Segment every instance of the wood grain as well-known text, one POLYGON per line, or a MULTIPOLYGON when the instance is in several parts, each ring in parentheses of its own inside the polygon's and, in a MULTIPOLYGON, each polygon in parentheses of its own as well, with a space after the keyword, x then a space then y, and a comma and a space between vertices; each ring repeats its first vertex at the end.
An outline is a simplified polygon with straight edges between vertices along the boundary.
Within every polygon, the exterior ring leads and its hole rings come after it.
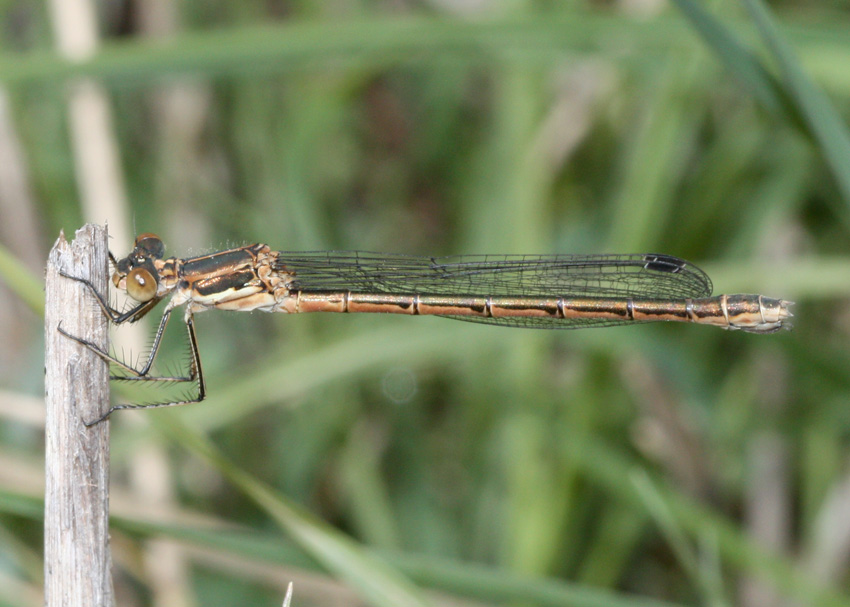
POLYGON ((107 349, 108 323, 90 291, 81 283, 61 276, 59 271, 90 280, 102 294, 107 290, 107 241, 105 228, 88 224, 77 232, 75 240, 69 244, 61 234, 49 255, 46 276, 45 354, 46 448, 45 525, 45 606, 50 607, 111 607, 114 603, 108 531, 109 451, 109 426, 106 422, 87 429, 82 422, 96 418, 109 404, 108 365, 95 354, 57 332, 58 323, 71 334, 81 336, 107 349))

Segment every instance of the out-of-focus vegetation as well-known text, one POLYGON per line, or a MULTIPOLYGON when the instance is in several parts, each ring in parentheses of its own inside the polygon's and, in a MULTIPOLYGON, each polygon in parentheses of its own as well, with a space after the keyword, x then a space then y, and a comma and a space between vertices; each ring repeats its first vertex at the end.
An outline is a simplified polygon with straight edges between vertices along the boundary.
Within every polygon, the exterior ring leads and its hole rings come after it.
MULTIPOLYGON (((113 420, 113 542, 117 595, 121 605, 280 605, 287 581, 295 580, 294 605, 448 603, 463 601, 547 605, 850 605, 850 305, 850 151, 850 12, 844 2, 762 1, 657 2, 315 1, 152 3, 141 1, 100 5, 101 47, 80 63, 57 53, 48 7, 21 1, 0 2, 0 295, 0 605, 40 605, 42 328, 37 296, 43 262, 60 229, 70 236, 84 221, 110 221, 113 253, 126 254, 134 231, 158 233, 179 257, 260 241, 282 250, 361 249, 418 254, 663 252, 691 259, 711 274, 717 292, 753 292, 796 301, 794 330, 764 337, 695 326, 640 326, 572 332, 511 330, 432 318, 205 314, 196 319, 210 400, 181 410, 119 413, 113 420), (103 100, 117 165, 88 167, 118 184, 101 208, 80 174, 86 146, 101 146, 100 133, 71 127, 87 93, 103 100)), ((186 361, 183 333, 174 321, 159 367, 169 371, 186 361)), ((124 337, 117 354, 134 361, 145 349, 124 337)), ((146 399, 125 386, 115 386, 115 400, 146 399)))

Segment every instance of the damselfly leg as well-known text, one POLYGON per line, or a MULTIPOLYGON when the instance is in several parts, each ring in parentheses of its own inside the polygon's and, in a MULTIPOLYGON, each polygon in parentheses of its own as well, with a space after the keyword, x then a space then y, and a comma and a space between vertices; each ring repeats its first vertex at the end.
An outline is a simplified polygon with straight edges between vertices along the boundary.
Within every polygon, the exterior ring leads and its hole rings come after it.
MULTIPOLYGON (((69 333, 59 325, 58 330, 61 334, 87 348, 108 363, 124 371, 126 375, 110 375, 110 379, 134 382, 197 383, 197 392, 189 398, 173 401, 137 404, 122 404, 111 406, 105 414, 98 418, 84 423, 88 428, 106 419, 116 410, 129 409, 142 409, 172 406, 201 402, 205 397, 205 385, 191 311, 187 309, 184 321, 186 325, 191 356, 188 373, 184 375, 165 376, 151 375, 150 372, 158 353, 167 324, 174 307, 171 303, 164 311, 145 363, 140 370, 110 354, 89 340, 69 333)), ((101 310, 115 325, 138 321, 157 305, 162 298, 155 295, 156 291, 148 289, 148 293, 154 293, 147 301, 141 301, 126 312, 121 312, 110 305, 107 300, 94 286, 89 280, 61 273, 63 277, 71 279, 81 283, 93 294, 101 310)), ((120 267, 110 252, 110 258, 115 266, 120 267)), ((134 296, 144 298, 148 295, 136 292, 134 296)), ((113 276, 113 281, 117 283, 117 279, 113 276)))

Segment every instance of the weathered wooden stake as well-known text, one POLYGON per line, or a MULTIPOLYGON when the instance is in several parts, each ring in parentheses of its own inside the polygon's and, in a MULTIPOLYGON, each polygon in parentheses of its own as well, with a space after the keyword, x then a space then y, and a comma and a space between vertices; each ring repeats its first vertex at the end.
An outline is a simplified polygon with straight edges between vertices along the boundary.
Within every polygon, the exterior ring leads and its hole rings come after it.
POLYGON ((80 283, 61 276, 59 271, 90 280, 101 293, 107 289, 107 229, 89 224, 79 230, 74 241, 69 244, 61 234, 49 255, 46 276, 45 351, 46 451, 45 526, 45 606, 50 607, 112 607, 114 601, 108 531, 109 423, 103 423, 87 429, 82 422, 97 418, 109 403, 108 365, 97 356, 57 331, 59 323, 71 334, 82 336, 106 349, 109 324, 88 289, 80 283))

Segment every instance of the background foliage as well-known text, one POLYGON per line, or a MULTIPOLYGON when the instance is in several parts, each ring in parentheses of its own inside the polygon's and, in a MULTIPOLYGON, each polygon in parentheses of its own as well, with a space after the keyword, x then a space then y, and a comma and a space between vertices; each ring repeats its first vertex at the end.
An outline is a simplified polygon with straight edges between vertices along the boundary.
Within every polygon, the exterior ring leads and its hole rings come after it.
MULTIPOLYGON (((102 47, 87 61, 70 61, 55 50, 49 7, 30 2, 2 1, 0 215, 1 331, 0 361, 0 605, 39 605, 42 357, 39 282, 44 258, 61 228, 69 237, 82 222, 109 220, 114 254, 129 251, 133 232, 157 232, 180 257, 260 240, 282 250, 359 249, 413 253, 664 252, 692 259, 711 274, 718 292, 754 292, 797 301, 795 331, 765 337, 684 326, 642 326, 583 332, 520 331, 424 318, 208 314, 197 321, 210 399, 182 410, 119 414, 113 422, 113 544, 119 605, 280 604, 286 581, 295 580, 295 605, 502 603, 537 605, 820 605, 850 605, 849 312, 850 149, 845 124, 850 109, 850 14, 843 2, 721 0, 711 3, 597 2, 219 0, 205 3, 105 3, 99 7, 102 47), (74 100, 88 86, 103 96, 119 165, 89 167, 119 185, 105 208, 92 206, 96 193, 82 186, 81 153, 101 143, 93 133, 72 129, 74 100)), ((161 358, 166 371, 186 360, 181 331, 173 331, 161 358)), ((118 354, 135 360, 147 329, 119 337, 118 354)), ((116 399, 145 399, 125 386, 116 386, 116 399)))

